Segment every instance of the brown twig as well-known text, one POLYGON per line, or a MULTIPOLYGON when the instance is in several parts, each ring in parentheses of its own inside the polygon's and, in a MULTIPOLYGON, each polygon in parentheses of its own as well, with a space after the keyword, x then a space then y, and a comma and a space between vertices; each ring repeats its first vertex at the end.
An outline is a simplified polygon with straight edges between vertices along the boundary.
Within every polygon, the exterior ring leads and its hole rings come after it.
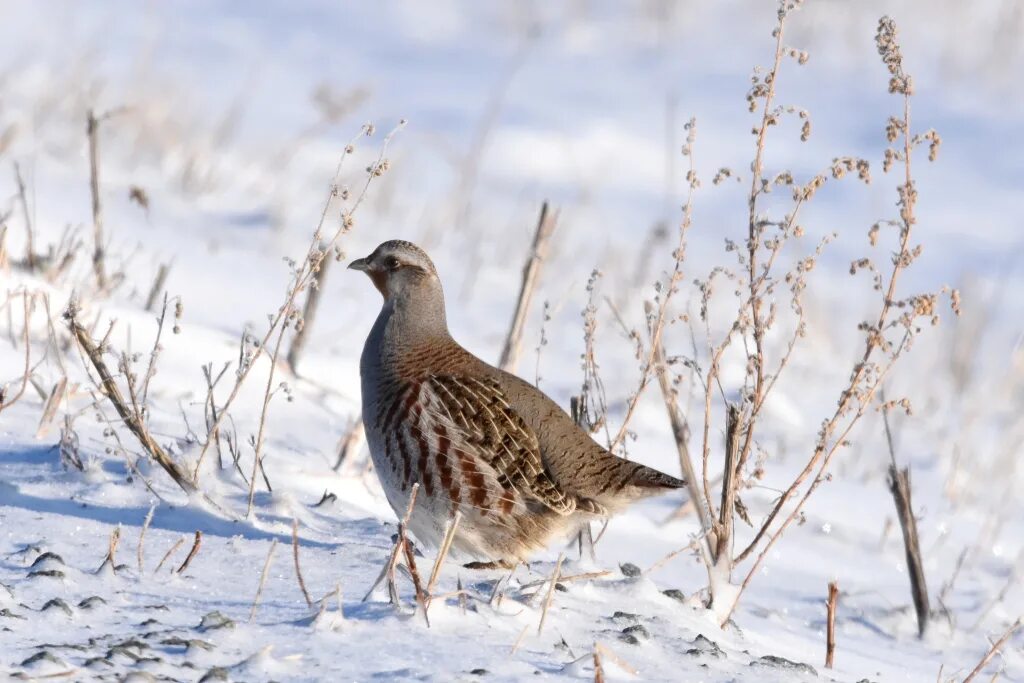
POLYGON ((271 542, 261 575, 260 580, 251 609, 248 621, 252 622, 255 616, 265 583, 268 577, 274 551, 278 542, 275 537, 271 542))
POLYGON ((712 551, 716 548, 713 539, 713 525, 698 482, 698 478, 693 466, 689 450, 690 430, 685 418, 680 410, 675 392, 672 386, 663 347, 660 343, 656 348, 655 359, 659 384, 672 429, 673 437, 676 444, 681 471, 692 503, 697 510, 703 531, 709 540, 709 547, 712 551))
POLYGON ((726 443, 720 512, 720 519, 715 531, 717 536, 716 563, 726 557, 725 562, 731 564, 734 514, 737 500, 740 474, 737 470, 739 462, 741 434, 744 428, 739 407, 734 404, 728 404, 727 409, 726 443))
POLYGON ((560 554, 550 579, 549 587, 547 592, 538 627, 537 635, 541 635, 548 611, 552 602, 556 583, 558 582, 562 563, 564 559, 564 554, 560 554))
POLYGON ((365 438, 365 429, 361 414, 353 422, 343 438, 338 453, 338 457, 332 469, 336 472, 347 462, 358 449, 365 438))
POLYGON ((1003 645, 1011 638, 1015 631, 1021 627, 1022 623, 1021 618, 1018 618, 991 647, 971 672, 963 681, 963 683, 970 683, 984 668, 991 660, 1003 645))
POLYGON ((307 589, 301 572, 299 556, 298 520, 293 518, 292 531, 292 542, 293 556, 297 580, 307 605, 312 609, 313 603, 307 589))
POLYGON ((144 308, 148 312, 152 311, 161 293, 165 293, 164 289, 170 270, 173 261, 160 264, 158 271, 148 295, 144 308))
POLYGON ((595 644, 593 652, 594 683, 605 683, 605 679, 599 650, 596 643, 595 644))
POLYGON ((29 271, 35 271, 37 266, 32 222, 27 199, 25 184, 22 177, 19 164, 14 162, 15 178, 18 190, 18 194, 23 213, 23 219, 25 223, 26 237, 26 254, 25 263, 29 271))
MULTIPOLYGON (((366 602, 381 583, 387 578, 389 590, 389 595, 393 604, 399 606, 398 597, 394 574, 397 563, 403 549, 404 535, 399 533, 391 550, 388 561, 369 590, 361 601, 366 602)), ((403 532, 406 524, 411 516, 419 488, 419 482, 415 482, 412 487, 409 500, 405 514, 399 525, 399 531, 403 532)))
MULTIPOLYGON (((886 377, 917 333, 917 320, 925 316, 935 323, 937 318, 931 310, 938 295, 932 294, 896 299, 896 290, 900 275, 917 258, 918 250, 909 247, 912 229, 916 223, 915 210, 917 195, 911 172, 912 149, 923 139, 936 140, 912 135, 910 125, 910 98, 913 92, 910 77, 904 72, 896 38, 896 27, 890 18, 884 17, 880 22, 875 41, 891 76, 889 92, 903 95, 903 120, 890 119, 889 141, 903 137, 902 151, 887 150, 887 169, 893 157, 903 163, 904 179, 897 187, 900 220, 886 223, 899 227, 898 251, 892 256, 892 267, 887 281, 879 273, 875 278, 875 289, 881 293, 881 301, 876 323, 862 323, 865 336, 863 349, 831 417, 823 421, 812 455, 793 481, 776 500, 771 510, 747 547, 735 559, 736 564, 755 552, 759 551, 727 611, 729 615, 773 546, 793 521, 801 515, 806 502, 820 484, 828 479, 828 469, 835 454, 845 446, 849 435, 872 404, 886 377), (788 504, 803 489, 803 494, 776 527, 772 526, 788 504), (895 339, 886 333, 894 329, 902 329, 901 336, 895 339), (894 309, 907 309, 895 319, 889 319, 894 309), (873 360, 877 354, 884 354, 885 360, 880 362, 873 360)), ((818 175, 807 188, 797 188, 795 193, 807 199, 825 178, 818 175)), ((951 294, 954 312, 958 311, 957 294, 951 294)), ((764 404, 762 396, 753 403, 756 408, 764 404)), ((836 173, 837 166, 833 166, 833 175, 838 178, 843 172, 836 173)), ((873 227, 870 239, 875 240, 873 227)))
MULTIPOLYGON (((259 357, 264 353, 279 325, 293 318, 295 311, 294 303, 299 293, 308 286, 313 275, 312 266, 320 252, 319 246, 323 241, 323 226, 335 199, 344 194, 338 184, 344 161, 354 148, 355 138, 347 147, 331 182, 321 215, 305 259, 295 272, 283 304, 274 315, 262 340, 255 348, 250 358, 237 369, 236 382, 212 424, 200 451, 192 476, 193 480, 197 481, 201 465, 212 441, 212 437, 221 424, 259 357)), ((385 138, 376 162, 369 167, 366 180, 352 204, 343 214, 341 224, 326 243, 328 250, 337 248, 340 238, 348 232, 354 224, 354 215, 367 195, 367 191, 374 178, 379 177, 388 166, 385 156, 391 139, 406 124, 403 119, 385 138)), ((374 128, 369 124, 363 127, 359 137, 371 134, 374 128)))
POLYGON ((319 250, 321 254, 317 261, 311 265, 313 272, 313 278, 308 288, 307 296, 302 313, 296 324, 296 330, 286 357, 286 361, 293 374, 298 374, 298 363, 316 316, 331 259, 325 244, 321 244, 319 250))
POLYGON ((685 126, 687 136, 682 153, 689 158, 690 164, 687 176, 688 191, 686 201, 683 207, 683 216, 678 228, 678 241, 673 253, 673 267, 665 284, 659 292, 655 312, 648 325, 650 342, 643 364, 638 388, 629 398, 621 426, 609 445, 609 450, 614 451, 622 444, 627 435, 629 423, 657 365, 656 358, 661 341, 670 302, 684 276, 683 264, 685 256, 687 234, 692 224, 692 214, 694 194, 700 184, 695 171, 693 156, 693 149, 696 133, 696 121, 692 118, 685 126))
MULTIPOLYGON (((274 377, 278 359, 284 335, 288 327, 288 321, 286 320, 281 323, 270 359, 267 380, 264 393, 257 434, 254 443, 254 459, 252 472, 250 476, 246 518, 250 518, 252 514, 254 503, 257 469, 262 470, 262 454, 264 442, 265 429, 270 401, 274 393, 274 377)), ((270 490, 269 482, 265 482, 270 490)))
POLYGON ((457 509, 453 516, 446 524, 446 530, 429 577, 426 590, 428 607, 433 598, 433 591, 437 581, 440 576, 440 571, 449 552, 457 530, 461 517, 461 512, 457 509))
POLYGON ((99 124, 103 117, 97 118, 93 110, 89 109, 87 113, 87 132, 89 152, 90 172, 90 184, 94 242, 93 265, 97 286, 101 291, 107 288, 107 280, 105 269, 105 252, 103 228, 103 214, 100 193, 98 134, 99 124))
POLYGON ((839 590, 837 582, 833 581, 828 584, 827 617, 826 650, 825 667, 830 669, 833 668, 835 648, 836 643, 835 638, 835 620, 839 594, 839 590))
POLYGON ((34 297, 26 291, 22 293, 23 301, 24 320, 23 337, 22 341, 25 349, 25 357, 21 384, 16 394, 9 399, 5 399, 3 387, 0 387, 0 412, 1 412, 15 403, 23 396, 28 384, 31 371, 30 326, 31 314, 31 303, 34 297))
POLYGON ((79 324, 77 317, 78 313, 76 306, 72 303, 65 312, 65 318, 72 333, 80 347, 100 376, 100 389, 112 404, 124 423, 135 436, 146 451, 185 492, 190 494, 197 491, 197 487, 154 439, 144 424, 128 405, 102 357, 102 353, 87 330, 79 324))
POLYGON ((194 536, 193 544, 188 554, 183 562, 176 571, 176 573, 181 574, 187 569, 191 562, 198 552, 200 548, 202 539, 202 533, 200 530, 196 530, 194 536))
POLYGON ((909 469, 898 470, 895 465, 890 465, 888 478, 890 490, 894 499, 903 537, 907 564, 915 610, 917 616, 919 637, 923 637, 927 627, 930 615, 928 595, 916 524, 912 506, 909 469))
POLYGON ((143 551, 145 535, 152 521, 156 506, 154 505, 150 507, 150 508, 145 518, 140 534, 137 547, 137 556, 138 572, 140 577, 142 576, 144 569, 144 558, 143 551))
POLYGON ((404 522, 400 527, 399 533, 400 537, 400 543, 404 551, 404 557, 412 579, 415 593, 415 599, 418 606, 423 610, 424 618, 429 628, 430 624, 429 617, 427 610, 427 595, 423 587, 416 564, 414 549, 405 534, 404 522))
POLYGON ((558 211, 549 212, 549 206, 546 201, 542 204, 529 255, 523 268, 521 285, 515 310, 500 358, 499 367, 505 371, 514 373, 520 356, 523 331, 535 288, 543 265, 547 255, 549 240, 557 224, 558 211))
POLYGON ((162 567, 165 563, 171 556, 184 542, 185 538, 179 538, 177 542, 167 551, 155 569, 154 574, 158 573, 162 567))
POLYGON ((116 550, 119 544, 121 528, 118 524, 112 531, 108 547, 108 552, 101 564, 94 573, 98 574, 109 564, 114 573, 118 568, 115 557, 116 550))

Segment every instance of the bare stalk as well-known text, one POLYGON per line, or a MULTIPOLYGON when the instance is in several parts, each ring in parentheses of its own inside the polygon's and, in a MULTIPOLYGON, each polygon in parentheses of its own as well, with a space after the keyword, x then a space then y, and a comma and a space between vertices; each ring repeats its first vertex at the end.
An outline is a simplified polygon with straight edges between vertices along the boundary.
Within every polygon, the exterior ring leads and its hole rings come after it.
POLYGON ((246 514, 246 519, 251 517, 254 503, 257 468, 262 468, 261 458, 264 442, 265 426, 270 402, 274 393, 273 384, 278 358, 284 335, 288 328, 287 320, 280 325, 272 353, 269 360, 268 376, 263 399, 257 435, 255 439, 253 467, 249 483, 249 490, 246 514))
POLYGON ((273 538, 261 574, 260 580, 251 609, 248 621, 252 622, 255 616, 258 606, 266 581, 268 577, 274 551, 278 542, 276 538, 273 538))
POLYGON ((292 542, 293 556, 297 580, 307 605, 312 608, 313 604, 305 584, 301 571, 299 557, 298 522, 298 520, 293 518, 292 531, 292 542))
POLYGON ((970 683, 985 667, 999 651, 999 650, 1012 636, 1022 625, 1022 621, 1019 617, 1003 634, 992 646, 966 678, 964 679, 963 683, 970 683))
POLYGON ((835 638, 835 620, 839 594, 839 590, 837 582, 833 581, 828 584, 826 649, 825 668, 833 669, 835 648, 836 643, 835 638))
POLYGON ((72 334, 100 377, 100 388, 102 392, 112 404, 123 422, 136 437, 145 450, 186 493, 191 494, 198 490, 194 483, 179 466, 154 439, 140 417, 127 403, 104 360, 100 348, 93 340, 90 334, 78 321, 78 310, 72 303, 63 315, 72 334))
POLYGON ((360 414, 351 425, 342 440, 338 453, 338 457, 332 469, 336 472, 347 462, 358 449, 361 444, 365 439, 365 427, 360 414))
MULTIPOLYGON (((172 262, 160 264, 158 271, 148 295, 145 305, 145 311, 151 312, 164 289, 170 270, 172 262)), ((166 293, 164 298, 166 302, 166 293)))
MULTIPOLYGON (((926 140, 932 143, 930 158, 934 158, 937 136, 933 131, 923 136, 912 136, 910 126, 910 97, 913 91, 910 77, 903 70, 893 22, 887 17, 880 21, 876 41, 884 62, 891 73, 890 92, 903 94, 903 120, 891 118, 888 133, 891 142, 903 136, 903 149, 898 152, 886 150, 886 169, 894 158, 902 162, 904 169, 904 181, 898 185, 900 222, 888 222, 899 227, 899 247, 892 259, 892 268, 886 281, 878 274, 875 279, 876 290, 884 292, 875 323, 864 322, 861 327, 865 332, 864 348, 831 417, 824 421, 818 435, 814 451, 803 469, 777 499, 770 512, 746 549, 735 558, 737 564, 759 548, 759 553, 749 570, 730 609, 730 613, 773 545, 793 521, 799 517, 807 500, 827 477, 828 468, 834 455, 848 443, 847 438, 873 402, 885 378, 918 332, 917 320, 923 316, 937 322, 934 310, 937 294, 916 295, 900 300, 896 299, 896 290, 900 275, 917 257, 920 249, 909 246, 913 226, 916 222, 914 209, 917 197, 911 173, 912 148, 926 140), (808 479, 809 484, 797 502, 785 515, 777 528, 773 524, 808 479), (903 332, 897 339, 887 339, 887 333, 895 330, 903 332), (906 309, 897 319, 890 318, 894 309, 906 309), (880 364, 873 359, 879 353, 886 357, 880 364)), ((950 297, 956 312, 958 299, 955 294, 950 297)), ((874 244, 876 228, 870 234, 874 244)), ((803 192, 813 189, 814 183, 803 192)))
MULTIPOLYGON (((238 368, 235 384, 208 431, 192 474, 193 480, 197 482, 201 465, 215 434, 259 358, 267 347, 278 327, 295 315, 295 301, 299 293, 308 287, 314 274, 313 265, 323 257, 319 247, 324 240, 322 231, 328 214, 337 197, 348 198, 348 190, 340 188, 338 183, 344 161, 354 149, 355 138, 346 148, 330 185, 321 215, 306 256, 295 272, 283 304, 272 318, 263 339, 255 348, 251 357, 238 368)), ((343 214, 341 224, 326 243, 327 250, 338 249, 341 237, 349 232, 354 223, 354 215, 362 203, 373 180, 383 174, 390 166, 385 156, 391 139, 406 124, 403 119, 385 138, 376 162, 368 168, 367 177, 360 192, 351 205, 343 214)), ((372 134, 373 126, 363 126, 360 136, 372 134)))
POLYGON ((657 366, 656 357, 661 343, 665 320, 672 297, 678 291, 679 285, 684 275, 683 264, 685 256, 687 233, 692 224, 693 197, 700 184, 694 165, 693 150, 696 133, 696 119, 691 119, 685 126, 687 136, 682 152, 689 160, 689 169, 686 176, 688 188, 687 198, 683 208, 683 214, 678 230, 678 241, 673 253, 673 266, 666 283, 659 285, 656 310, 653 319, 649 321, 650 341, 641 371, 639 386, 629 399, 621 426, 609 446, 609 450, 613 451, 622 444, 628 432, 628 427, 640 400, 657 366))
MULTIPOLYGON (((313 278, 308 289, 307 296, 301 317, 296 321, 295 332, 286 359, 289 367, 293 374, 297 374, 299 360, 306 343, 309 332, 315 320, 327 274, 332 258, 325 257, 313 266, 314 272, 313 278)), ((326 255, 327 251, 322 244, 320 251, 326 255)))
POLYGON ((185 538, 179 538, 177 542, 167 551, 155 569, 154 574, 158 573, 162 567, 166 562, 181 545, 183 545, 185 538))
POLYGON ((152 521, 156 506, 154 505, 150 507, 150 508, 144 520, 137 547, 137 559, 139 576, 141 577, 144 570, 143 550, 145 535, 152 521))
POLYGON ((556 584, 559 579, 562 563, 564 559, 564 554, 560 554, 550 579, 549 585, 538 626, 537 635, 541 635, 548 611, 552 602, 556 584))
POLYGON ((196 530, 194 536, 193 544, 188 554, 183 562, 176 571, 176 573, 181 574, 186 570, 200 549, 202 538, 202 533, 200 530, 196 530))
MULTIPOLYGON (((28 384, 31 370, 30 325, 32 302, 34 297, 26 291, 22 293, 23 303, 24 324, 22 338, 25 353, 23 371, 20 386, 16 394, 9 399, 6 398, 4 388, 0 386, 0 412, 8 408, 19 400, 23 396, 28 384)), ((12 329, 11 335, 13 340, 14 334, 12 329)))
POLYGON ((19 199, 22 209, 26 233, 26 254, 25 263, 29 271, 35 271, 37 266, 34 242, 34 231, 27 199, 25 184, 22 177, 19 164, 15 162, 14 167, 19 199))
POLYGON ((704 534, 710 538, 713 533, 713 525, 698 482, 699 480, 693 466, 689 450, 690 430, 678 404, 676 393, 671 384, 663 347, 659 344, 655 359, 661 392, 669 418, 673 435, 677 448, 681 471, 691 500, 696 508, 704 534))
POLYGON ((514 373, 520 356, 523 331, 535 288, 544 262, 547 257, 548 243, 557 223, 558 212, 549 213, 549 204, 545 201, 541 208, 530 252, 523 269, 521 286, 514 315, 506 339, 498 366, 505 371, 514 373))
POLYGON ((107 285, 107 278, 105 270, 105 256, 103 214, 100 193, 98 135, 100 122, 104 117, 96 118, 94 110, 89 109, 87 113, 87 132, 89 152, 90 172, 90 186, 92 205, 94 247, 92 263, 98 289, 105 290, 107 285))
POLYGON ((928 595, 915 518, 912 509, 909 469, 898 470, 894 464, 889 468, 889 486, 895 502, 903 537, 907 564, 915 610, 917 616, 919 637, 923 637, 927 627, 930 615, 928 595))
POLYGON ((389 593, 392 603, 397 607, 399 603, 394 574, 396 566, 402 552, 405 539, 404 531, 413 510, 419 489, 419 483, 415 482, 411 489, 409 502, 404 516, 399 525, 399 531, 387 562, 371 587, 364 597, 363 602, 367 601, 379 585, 387 578, 389 593))
POLYGON ((426 588, 428 607, 433 597, 433 591, 437 581, 440 576, 440 571, 449 552, 457 530, 461 517, 461 512, 456 510, 453 516, 446 524, 446 531, 436 557, 426 588))
POLYGON ((118 524, 112 531, 108 546, 108 551, 101 564, 94 573, 99 574, 106 566, 110 566, 113 573, 118 569, 115 556, 120 539, 121 528, 118 524))

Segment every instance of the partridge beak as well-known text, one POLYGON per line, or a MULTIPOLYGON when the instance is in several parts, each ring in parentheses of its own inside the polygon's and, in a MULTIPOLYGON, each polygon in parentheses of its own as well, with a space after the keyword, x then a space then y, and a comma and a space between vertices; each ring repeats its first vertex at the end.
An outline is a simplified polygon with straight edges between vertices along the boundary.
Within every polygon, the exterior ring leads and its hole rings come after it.
POLYGON ((348 269, 351 269, 365 272, 369 270, 370 268, 366 258, 360 258, 353 261, 348 265, 348 269))

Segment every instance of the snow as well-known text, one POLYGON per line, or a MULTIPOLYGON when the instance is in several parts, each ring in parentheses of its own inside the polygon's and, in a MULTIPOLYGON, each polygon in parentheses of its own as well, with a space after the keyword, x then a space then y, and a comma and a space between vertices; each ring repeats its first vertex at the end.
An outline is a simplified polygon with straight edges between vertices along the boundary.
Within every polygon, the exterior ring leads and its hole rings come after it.
MULTIPOLYGON (((802 145, 788 122, 771 133, 767 164, 805 177, 847 153, 873 161, 873 184, 831 183, 807 209, 804 254, 828 231, 840 233, 810 280, 808 336, 765 411, 766 479, 742 496, 756 523, 801 465, 855 358, 856 325, 875 305, 868 282, 847 276, 850 261, 866 252, 869 225, 894 213, 894 183, 880 172, 884 122, 896 109, 871 40, 879 14, 895 16, 916 87, 914 125, 937 127, 945 140, 937 164, 917 163, 922 257, 903 282, 906 291, 961 286, 966 314, 922 335, 886 391, 913 400, 914 416, 894 418, 899 461, 909 467, 933 609, 948 610, 917 640, 902 544, 885 478, 888 456, 879 416, 870 413, 796 523, 770 551, 728 622, 703 606, 709 576, 689 551, 653 568, 700 533, 694 515, 670 520, 683 495, 652 498, 613 519, 591 558, 557 546, 507 579, 500 600, 490 598, 502 574, 445 565, 435 594, 468 593, 432 601, 427 622, 401 572, 399 610, 381 589, 362 602, 390 553, 396 522, 362 450, 334 472, 339 441, 359 412, 358 356, 380 298, 364 278, 333 263, 298 379, 278 369, 294 400, 279 392, 270 404, 264 465, 274 492, 257 487, 253 517, 244 517, 249 488, 209 452, 199 475, 203 492, 224 510, 181 492, 142 452, 106 402, 98 419, 80 354, 50 349, 41 302, 33 314, 31 358, 44 393, 66 373, 77 389, 49 425, 40 425, 44 401, 34 387, 0 415, 0 677, 68 674, 73 680, 592 680, 595 643, 608 680, 767 681, 933 681, 963 678, 1024 608, 1024 509, 1020 501, 1021 330, 1020 127, 1024 98, 1012 79, 1024 60, 1015 36, 1021 19, 1008 2, 808 2, 793 19, 790 42, 812 53, 808 66, 785 65, 781 99, 811 110, 815 133, 802 145), (840 583, 835 670, 824 669, 825 598, 829 580, 840 583), (67 415, 86 469, 62 467, 58 446, 67 415), (563 549, 562 577, 603 571, 598 577, 562 581, 538 635, 548 581, 563 549), (299 521, 299 564, 314 607, 302 597, 292 553, 292 519, 299 521), (272 541, 277 543, 254 619, 248 619, 272 541), (120 528, 115 567, 102 566, 112 532, 120 528), (178 573, 198 529, 202 542, 188 568, 178 573)), ((0 30, 0 156, 21 166, 39 247, 57 242, 66 225, 92 244, 84 110, 128 108, 102 124, 102 189, 112 263, 123 266, 127 283, 108 298, 94 298, 86 254, 56 283, 12 267, 0 279, 0 385, 16 391, 23 362, 19 292, 46 292, 59 335, 65 304, 77 294, 98 338, 115 319, 110 345, 149 358, 157 323, 143 305, 158 264, 173 262, 166 289, 184 303, 179 335, 165 327, 150 399, 152 433, 177 461, 194 468, 204 433, 205 365, 230 366, 216 395, 226 397, 243 329, 261 337, 290 280, 285 258, 302 258, 343 148, 367 119, 377 123, 378 134, 360 140, 342 181, 356 188, 388 129, 407 118, 388 153, 393 168, 374 184, 342 248, 351 259, 390 237, 408 238, 427 247, 443 276, 455 338, 484 358, 496 359, 504 339, 539 203, 547 197, 560 209, 559 224, 526 331, 519 371, 564 405, 581 384, 582 311, 591 270, 603 271, 596 300, 611 299, 630 325, 642 325, 642 303, 669 262, 671 237, 640 253, 654 223, 676 226, 683 197, 682 122, 697 116, 696 162, 701 178, 677 313, 696 310, 690 282, 725 260, 721 241, 743 227, 745 184, 709 182, 719 166, 745 173, 752 153, 744 96, 751 66, 769 59, 773 3, 431 3, 340 3, 324 0, 244 6, 195 0, 171 4, 48 0, 7 6, 0 30), (552 303, 545 344, 537 357, 543 299, 552 303), (148 210, 128 200, 131 185, 146 190, 148 210)), ((615 429, 639 377, 632 344, 602 304, 595 349, 615 429)), ((677 475, 676 449, 655 385, 639 404, 630 457, 677 475)), ((261 358, 231 411, 247 478, 269 364, 261 358)), ((1018 632, 978 680, 1024 681, 1024 633, 1018 632)), ((24 226, 17 198, 10 200, 6 247, 14 259, 24 252, 24 226)), ((750 563, 714 576, 716 596, 732 598, 750 563)), ((689 331, 680 323, 665 331, 669 355, 690 353, 689 331)), ((701 397, 684 383, 679 401, 699 433, 701 397)), ((728 356, 723 379, 734 391, 743 360, 728 356)), ((714 319, 729 315, 729 296, 723 292, 714 319)), ((713 464, 720 463, 720 434, 713 433, 713 464)), ((417 563, 424 574, 434 559, 427 549, 417 563)), ((737 521, 738 547, 753 533, 737 521)))

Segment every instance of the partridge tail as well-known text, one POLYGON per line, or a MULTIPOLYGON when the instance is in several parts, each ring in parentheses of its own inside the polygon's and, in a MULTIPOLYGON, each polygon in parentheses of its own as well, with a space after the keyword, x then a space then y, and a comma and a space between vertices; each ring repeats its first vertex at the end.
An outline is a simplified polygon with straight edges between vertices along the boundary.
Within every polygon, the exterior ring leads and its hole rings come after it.
POLYGON ((677 478, 641 464, 609 455, 599 463, 601 477, 595 477, 597 486, 588 492, 590 497, 613 510, 633 501, 684 487, 687 483, 677 478))
POLYGON ((634 475, 630 483, 633 487, 650 490, 651 495, 661 492, 663 490, 678 489, 687 485, 685 481, 646 466, 641 466, 634 475))

